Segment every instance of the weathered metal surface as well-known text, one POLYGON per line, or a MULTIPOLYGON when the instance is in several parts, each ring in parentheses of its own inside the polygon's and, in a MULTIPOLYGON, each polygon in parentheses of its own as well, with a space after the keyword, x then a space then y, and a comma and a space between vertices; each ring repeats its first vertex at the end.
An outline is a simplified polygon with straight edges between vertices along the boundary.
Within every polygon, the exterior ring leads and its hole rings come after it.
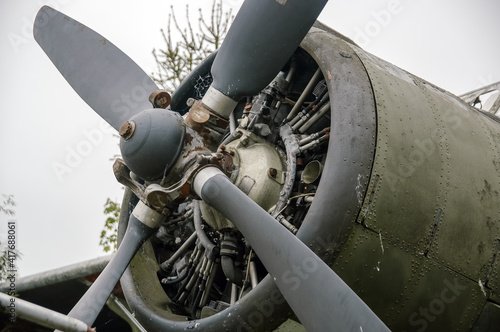
POLYGON ((393 331, 425 331, 468 331, 474 323, 484 303, 484 299, 479 288, 476 283, 456 272, 444 267, 438 263, 421 256, 412 255, 410 251, 402 249, 399 244, 359 224, 354 229, 349 240, 333 267, 378 315, 393 331), (358 260, 361 255, 363 260, 358 260))
POLYGON ((337 258, 333 267, 339 274, 377 314, 390 327, 395 330, 404 325, 394 329, 394 323, 401 314, 401 310, 406 302, 403 293, 404 288, 422 262, 422 258, 411 257, 406 251, 400 249, 394 242, 378 233, 358 224, 353 230, 346 244, 337 258))
POLYGON ((49 328, 71 332, 91 332, 95 330, 80 320, 67 316, 57 312, 18 298, 12 297, 2 293, 0 293, 0 311, 6 313, 15 320, 18 317, 26 320, 49 328), (11 308, 13 308, 11 313, 11 308))
POLYGON ((373 162, 376 140, 376 121, 375 105, 370 82, 363 64, 346 42, 325 30, 313 28, 301 45, 316 61, 321 69, 327 85, 331 106, 331 120, 330 135, 327 158, 315 198, 297 234, 305 243, 309 243, 316 253, 329 264, 333 264, 340 248, 349 235, 366 194, 373 162), (346 53, 352 57, 345 57, 346 53))
POLYGON ((485 306, 473 328, 471 332, 497 332, 500 325, 500 305, 496 304, 497 303, 488 302, 485 306))
MULTIPOLYGON (((340 273, 355 288, 366 295, 360 294, 393 329, 407 328, 415 330, 430 328, 434 330, 445 329, 463 331, 470 329, 486 301, 488 293, 483 293, 478 283, 490 277, 488 287, 498 287, 491 278, 496 239, 500 238, 500 228, 498 204, 500 189, 499 161, 500 123, 467 105, 458 98, 424 81, 353 46, 365 66, 372 84, 377 107, 377 146, 370 184, 358 221, 359 227, 368 227, 370 236, 364 235, 371 245, 361 244, 364 238, 354 232, 341 256, 345 258, 349 253, 348 264, 356 265, 363 261, 366 269, 382 260, 396 278, 386 275, 382 278, 370 276, 375 273, 371 270, 367 277, 363 277, 363 264, 358 268, 351 267, 340 273), (458 279, 457 293, 452 302, 439 301, 446 284, 458 279), (390 257, 378 258, 375 253, 380 250, 382 243, 386 246, 385 255, 390 257), (427 317, 421 312, 427 308, 432 312, 427 317), (378 244, 377 234, 382 242, 378 244)), ((381 264, 375 275, 384 275, 381 264)))
POLYGON ((478 89, 476 89, 466 93, 459 96, 462 99, 467 103, 471 103, 479 96, 496 90, 500 90, 500 82, 496 82, 485 86, 478 89))
MULTIPOLYGON (((81 278, 101 272, 111 259, 113 255, 107 255, 102 257, 90 260, 51 270, 20 278, 16 282, 16 292, 21 293, 30 290, 44 287, 57 284, 66 281, 81 278)), ((7 292, 9 288, 9 283, 0 284, 0 292, 7 292)))
MULTIPOLYGON (((224 149, 233 156, 234 167, 231 168, 228 175, 236 186, 237 186, 256 203, 267 211, 276 204, 280 196, 280 192, 283 187, 283 182, 279 179, 283 177, 284 167, 284 153, 280 151, 268 142, 245 130, 242 130, 242 139, 235 140, 226 145, 224 149), (247 143, 241 145, 242 140, 247 143)), ((219 230, 226 228, 234 228, 233 224, 217 211, 213 209, 201 200, 200 205, 206 222, 214 229, 219 230)))

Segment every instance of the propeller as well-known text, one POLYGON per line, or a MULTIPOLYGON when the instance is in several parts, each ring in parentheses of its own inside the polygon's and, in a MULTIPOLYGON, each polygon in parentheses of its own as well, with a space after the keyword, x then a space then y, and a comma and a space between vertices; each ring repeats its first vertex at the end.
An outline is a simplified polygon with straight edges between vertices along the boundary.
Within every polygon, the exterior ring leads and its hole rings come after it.
MULTIPOLYGON (((265 211, 238 189, 216 167, 205 167, 194 176, 194 190, 199 196, 229 219, 233 221, 257 253, 294 311, 306 328, 311 331, 323 331, 335 329, 341 331, 361 331, 365 330, 384 331, 389 330, 361 299, 319 258, 304 244, 280 225, 265 211)), ((156 137, 165 132, 164 128, 175 128, 177 119, 165 113, 161 121, 153 121, 148 112, 140 112, 151 107, 147 101, 148 93, 158 89, 145 73, 121 51, 103 37, 76 21, 46 6, 37 14, 34 30, 35 38, 61 73, 80 96, 104 119, 123 134, 122 140, 129 140, 131 155, 143 147, 135 142, 136 137, 148 137, 148 146, 155 146, 156 137), (141 119, 137 125, 128 119, 141 119), (136 133, 143 130, 150 132, 136 133)), ((317 17, 327 0, 304 1, 300 0, 262 0, 257 2, 246 0, 236 18, 212 65, 213 83, 201 102, 223 118, 228 118, 240 97, 255 94, 265 87, 286 63, 317 17)), ((91 325, 120 277, 143 242, 156 231, 164 216, 140 201, 131 216, 124 238, 115 256, 91 287, 68 315, 91 325)), ((181 130, 177 134, 170 132, 170 140, 160 143, 174 153, 183 139, 181 130)), ((177 157, 170 155, 164 161, 163 177, 177 157)), ((144 176, 154 180, 158 175, 157 168, 145 170, 144 176)), ((138 169, 142 159, 130 159, 129 169, 138 169)), ((157 152, 157 148, 147 148, 146 157, 157 152)))
POLYGON ((296 237, 282 226, 268 213, 246 195, 227 178, 220 170, 214 167, 202 169, 195 178, 193 184, 195 192, 207 203, 223 214, 227 218, 234 223, 255 251, 292 309, 308 331, 390 331, 387 327, 341 278, 310 249, 296 237))
POLYGON ((138 250, 147 239, 156 232, 159 227, 161 222, 165 217, 160 214, 155 212, 147 207, 143 203, 139 203, 131 214, 125 234, 122 242, 112 259, 84 295, 71 310, 68 316, 78 319, 91 326, 94 322, 123 273, 138 250))
POLYGON ((213 83, 201 101, 212 110, 223 117, 228 118, 241 96, 251 96, 256 94, 266 87, 284 66, 309 30, 328 0, 311 0, 307 1, 295 0, 272 0, 248 1, 243 3, 218 52, 211 69, 213 83))
POLYGON ((39 11, 35 19, 33 30, 34 38, 69 84, 88 105, 116 130, 134 115, 145 109, 151 108, 148 98, 150 94, 158 88, 151 78, 132 60, 118 48, 102 36, 86 26, 50 7, 44 5, 39 11))

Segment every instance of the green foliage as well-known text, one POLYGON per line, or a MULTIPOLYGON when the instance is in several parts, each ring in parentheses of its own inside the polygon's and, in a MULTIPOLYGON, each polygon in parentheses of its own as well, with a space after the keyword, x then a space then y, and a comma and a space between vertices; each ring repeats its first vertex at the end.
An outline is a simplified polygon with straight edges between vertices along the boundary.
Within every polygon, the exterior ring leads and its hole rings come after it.
POLYGON ((1 206, 0 204, 0 212, 4 213, 6 215, 11 216, 15 215, 15 212, 13 208, 17 205, 16 204, 14 200, 13 195, 7 195, 3 194, 1 195, 5 198, 4 199, 1 206), (11 208, 8 207, 13 207, 11 208))
POLYGON ((99 245, 102 246, 105 252, 116 251, 117 247, 117 233, 118 225, 120 210, 120 204, 113 202, 109 197, 104 205, 104 213, 107 217, 105 223, 104 228, 101 232, 99 245))
POLYGON ((186 9, 187 27, 181 29, 176 17, 172 6, 168 19, 167 32, 161 30, 162 35, 165 42, 165 49, 153 49, 152 53, 157 63, 157 73, 152 73, 153 80, 167 90, 174 91, 182 81, 198 64, 215 50, 219 48, 232 20, 231 10, 225 10, 222 5, 222 0, 214 0, 212 6, 210 20, 206 20, 201 9, 199 9, 198 30, 196 33, 191 24, 190 19, 189 6, 186 4, 186 9), (175 43, 172 36, 172 24, 180 36, 180 40, 175 43))

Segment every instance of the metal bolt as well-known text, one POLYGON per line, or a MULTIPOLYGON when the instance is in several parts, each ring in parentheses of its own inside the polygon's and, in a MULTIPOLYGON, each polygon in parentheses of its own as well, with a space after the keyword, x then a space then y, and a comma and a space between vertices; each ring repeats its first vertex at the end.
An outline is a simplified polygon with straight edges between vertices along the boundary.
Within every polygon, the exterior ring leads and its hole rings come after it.
POLYGON ((152 104, 154 108, 162 108, 164 109, 169 106, 171 101, 171 97, 169 93, 162 89, 160 89, 155 91, 149 96, 149 100, 152 104))
POLYGON ((276 178, 277 174, 277 170, 274 168, 270 168, 269 171, 269 175, 274 178, 276 178))
POLYGON ((129 139, 133 136, 135 129, 135 123, 132 121, 125 121, 121 126, 119 130, 119 134, 124 140, 128 140, 129 139))
POLYGON ((351 58, 352 56, 352 55, 346 52, 342 51, 338 52, 340 53, 340 55, 346 58, 351 58))

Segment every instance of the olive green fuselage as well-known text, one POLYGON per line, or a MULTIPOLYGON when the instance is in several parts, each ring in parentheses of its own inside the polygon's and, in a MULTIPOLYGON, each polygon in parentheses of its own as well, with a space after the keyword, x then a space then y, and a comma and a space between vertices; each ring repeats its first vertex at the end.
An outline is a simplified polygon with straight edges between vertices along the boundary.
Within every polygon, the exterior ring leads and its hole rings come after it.
MULTIPOLYGON (((345 142, 347 138, 333 133, 330 145, 336 144, 345 146, 336 158, 358 168, 361 160, 355 159, 353 149, 362 149, 367 154, 373 153, 373 161, 369 166, 369 181, 364 173, 355 170, 349 174, 351 181, 357 180, 356 194, 358 201, 356 208, 347 210, 346 222, 332 221, 334 228, 341 230, 334 241, 337 249, 331 260, 332 267, 363 299, 392 330, 432 330, 467 331, 475 327, 485 331, 487 324, 500 319, 499 275, 500 265, 497 256, 500 246, 499 198, 500 190, 500 123, 497 118, 487 115, 464 103, 461 99, 370 54, 326 32, 313 29, 302 45, 319 63, 325 77, 330 77, 329 86, 330 92, 341 89, 335 79, 335 75, 348 75, 343 81, 350 82, 349 76, 359 76, 361 62, 372 89, 364 99, 372 99, 373 108, 366 107, 364 115, 373 122, 365 129, 372 132, 375 142, 366 138, 349 137, 350 141, 365 140, 357 145, 345 142), (343 68, 349 64, 329 61, 324 51, 319 50, 329 47, 335 52, 343 52, 342 56, 354 69, 341 72, 336 68, 343 68)), ((332 126, 337 114, 341 120, 346 108, 332 106, 332 126)), ((319 252, 324 251, 321 244, 328 241, 315 239, 314 243, 319 252)), ((342 192, 337 188, 331 188, 334 195, 342 196, 342 192)), ((354 127, 361 125, 354 120, 346 125, 354 127)), ((326 164, 331 168, 339 168, 338 164, 326 164)), ((342 98, 331 94, 331 100, 342 98)), ((351 94, 353 100, 361 98, 351 94)), ((345 86, 347 94, 350 86, 345 86)))

